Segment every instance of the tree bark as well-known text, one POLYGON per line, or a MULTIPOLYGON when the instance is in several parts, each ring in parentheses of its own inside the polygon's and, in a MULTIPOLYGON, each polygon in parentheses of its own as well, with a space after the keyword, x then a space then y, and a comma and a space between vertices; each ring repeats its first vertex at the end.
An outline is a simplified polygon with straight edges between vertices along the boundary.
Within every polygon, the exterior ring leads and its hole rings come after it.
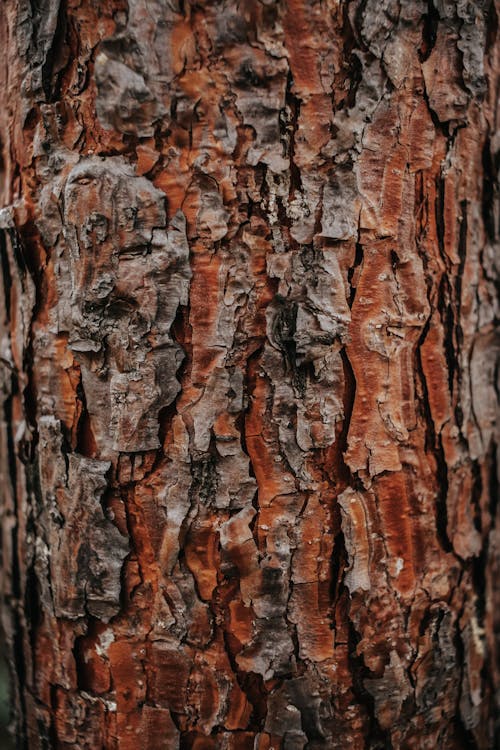
POLYGON ((442 0, 322 0, 194 2, 178 0, 6 0, 1 9, 0 214, 1 438, 3 622, 11 653, 18 748, 293 750, 380 748, 493 748, 498 744, 500 584, 497 446, 499 168, 497 3, 442 0))

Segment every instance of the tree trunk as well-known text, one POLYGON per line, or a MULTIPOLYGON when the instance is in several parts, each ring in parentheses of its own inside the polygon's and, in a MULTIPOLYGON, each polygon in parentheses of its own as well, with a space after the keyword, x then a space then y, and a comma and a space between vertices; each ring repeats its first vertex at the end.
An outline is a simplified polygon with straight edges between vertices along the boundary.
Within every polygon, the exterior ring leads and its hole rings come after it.
POLYGON ((366 748, 494 748, 499 740, 494 701, 499 694, 500 562, 496 417, 499 338, 496 332, 499 216, 497 177, 500 149, 497 115, 500 68, 495 2, 323 0, 193 2, 178 0, 6 0, 1 9, 1 178, 1 457, 4 626, 11 653, 18 748, 40 749, 355 750, 366 748))

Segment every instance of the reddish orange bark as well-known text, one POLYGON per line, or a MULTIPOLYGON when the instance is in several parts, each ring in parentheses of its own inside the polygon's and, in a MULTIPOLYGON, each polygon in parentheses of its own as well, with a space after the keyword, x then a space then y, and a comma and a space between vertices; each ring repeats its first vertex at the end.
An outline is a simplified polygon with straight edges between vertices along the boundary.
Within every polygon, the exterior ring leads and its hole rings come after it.
POLYGON ((183 749, 491 748, 498 739, 499 520, 497 470, 498 252, 498 51, 496 3, 358 1, 212 2, 7 0, 0 22, 3 59, 0 76, 2 286, 0 290, 2 405, 0 459, 3 499, 3 616, 15 677, 14 703, 19 748, 183 749))

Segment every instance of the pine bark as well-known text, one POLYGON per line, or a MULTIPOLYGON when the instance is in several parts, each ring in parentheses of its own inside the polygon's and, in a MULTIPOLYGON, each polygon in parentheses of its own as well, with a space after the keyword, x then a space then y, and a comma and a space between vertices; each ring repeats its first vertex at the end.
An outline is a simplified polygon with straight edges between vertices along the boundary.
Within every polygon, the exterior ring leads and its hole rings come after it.
POLYGON ((498 240, 500 232, 497 2, 456 0, 320 0, 195 2, 176 0, 5 0, 0 11, 1 265, 0 311, 1 365, 2 616, 11 656, 19 749, 342 750, 349 748, 493 748, 499 740, 500 516, 498 505, 498 240))

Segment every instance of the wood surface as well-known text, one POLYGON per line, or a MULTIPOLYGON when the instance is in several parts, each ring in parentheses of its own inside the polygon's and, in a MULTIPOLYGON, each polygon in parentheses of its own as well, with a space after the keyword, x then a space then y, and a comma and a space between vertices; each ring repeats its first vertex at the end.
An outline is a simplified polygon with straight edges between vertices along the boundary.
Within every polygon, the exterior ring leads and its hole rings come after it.
POLYGON ((0 8, 0 385, 0 486, 2 509, 2 613, 14 679, 15 726, 20 750, 341 750, 498 748, 499 744, 500 514, 498 503, 498 284, 500 211, 498 198, 500 61, 497 39, 498 0, 281 0, 4 0, 0 8))

